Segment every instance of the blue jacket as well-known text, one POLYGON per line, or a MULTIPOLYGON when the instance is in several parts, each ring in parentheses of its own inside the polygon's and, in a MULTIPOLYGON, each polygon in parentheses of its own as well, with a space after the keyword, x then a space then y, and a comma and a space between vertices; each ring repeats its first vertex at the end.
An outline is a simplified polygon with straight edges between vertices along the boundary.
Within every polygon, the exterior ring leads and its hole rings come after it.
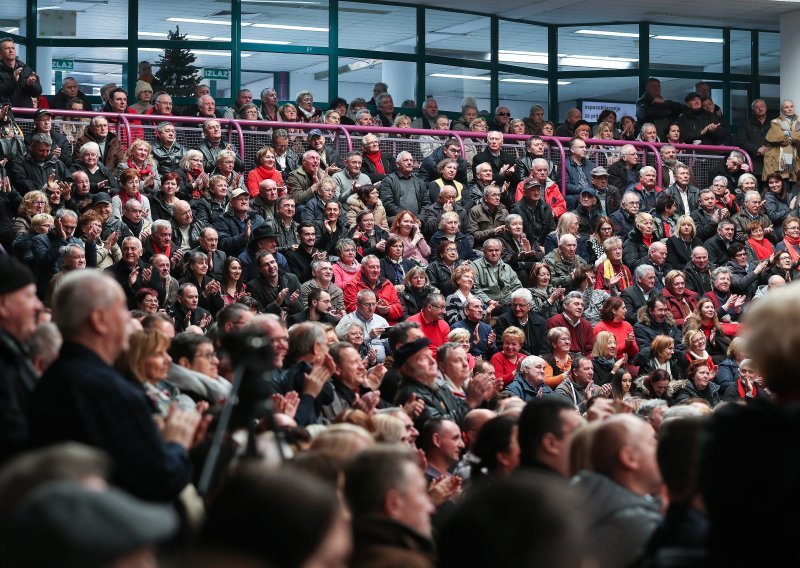
POLYGON ((488 337, 492 331, 492 327, 488 324, 484 322, 471 322, 465 319, 463 319, 451 325, 451 330, 456 329, 466 329, 470 334, 470 348, 469 352, 474 356, 480 356, 487 361, 497 350, 495 341, 490 347, 488 344, 488 337), (474 340, 475 327, 478 326, 478 332, 479 340, 476 344, 474 340))
POLYGON ((542 384, 537 390, 520 375, 519 372, 512 381, 506 386, 505 390, 518 397, 527 403, 533 400, 539 396, 540 392, 542 397, 549 395, 553 392, 551 388, 544 384, 542 384))
POLYGON ((570 158, 566 161, 566 194, 565 199, 567 203, 567 210, 572 211, 576 207, 578 200, 578 196, 583 188, 591 186, 591 171, 597 166, 594 162, 586 158, 581 167, 570 158))

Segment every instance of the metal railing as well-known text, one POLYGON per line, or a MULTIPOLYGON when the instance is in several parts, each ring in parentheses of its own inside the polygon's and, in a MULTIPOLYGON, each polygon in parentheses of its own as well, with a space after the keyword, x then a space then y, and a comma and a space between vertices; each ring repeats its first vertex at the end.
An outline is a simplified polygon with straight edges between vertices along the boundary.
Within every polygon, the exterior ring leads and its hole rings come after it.
MULTIPOLYGON (((361 140, 366 133, 377 134, 381 152, 395 156, 401 151, 410 151, 417 165, 447 138, 455 138, 460 142, 462 157, 471 165, 473 156, 485 149, 487 132, 447 131, 404 128, 371 127, 312 123, 296 123, 217 119, 226 131, 228 143, 238 144, 240 155, 247 168, 254 167, 255 155, 260 148, 271 144, 273 131, 278 128, 288 130, 290 147, 300 155, 307 149, 307 131, 317 128, 326 133, 333 148, 343 156, 350 151, 361 149, 361 140)), ((203 139, 201 125, 208 119, 195 117, 151 115, 49 109, 61 124, 86 124, 79 119, 105 116, 124 142, 140 136, 149 142, 155 141, 156 124, 167 120, 175 125, 177 141, 187 148, 196 147, 203 139)), ((725 161, 726 155, 735 150, 741 152, 752 169, 752 158, 740 147, 676 144, 677 159, 691 168, 698 186, 707 186, 710 182, 708 174, 725 161)), ((618 147, 628 144, 634 145, 639 153, 641 163, 656 167, 659 186, 663 186, 662 173, 662 160, 658 149, 665 144, 635 141, 587 139, 587 158, 601 166, 608 167, 619 159, 618 147)), ((569 138, 542 136, 547 145, 545 157, 552 161, 560 173, 562 194, 565 185, 569 138)), ((524 143, 530 136, 506 134, 504 138, 503 151, 518 159, 525 155, 524 143)), ((34 109, 14 108, 14 113, 20 126, 26 133, 32 130, 34 109)), ((471 182, 472 169, 468 168, 471 182)))

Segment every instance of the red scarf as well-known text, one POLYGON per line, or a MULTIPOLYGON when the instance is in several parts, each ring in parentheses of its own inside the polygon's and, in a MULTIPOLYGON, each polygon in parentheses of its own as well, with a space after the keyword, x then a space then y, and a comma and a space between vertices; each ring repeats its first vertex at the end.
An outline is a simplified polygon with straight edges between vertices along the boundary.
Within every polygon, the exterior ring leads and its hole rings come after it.
POLYGON ((139 190, 137 188, 136 194, 132 196, 128 195, 126 191, 122 191, 118 194, 120 198, 121 204, 121 209, 124 209, 125 205, 129 199, 134 199, 138 201, 143 205, 142 200, 142 196, 139 190))
POLYGON ((379 150, 374 152, 365 152, 364 155, 366 157, 372 162, 375 167, 377 173, 385 175, 386 174, 381 158, 381 154, 379 150))
POLYGON ((151 168, 151 164, 149 162, 145 162, 145 165, 143 169, 140 169, 132 160, 127 161, 128 168, 136 170, 139 174, 140 179, 145 176, 153 173, 151 168))
POLYGON ((172 243, 167 247, 163 250, 161 250, 155 241, 151 239, 151 241, 155 254, 161 254, 171 258, 172 247, 172 243))
POLYGON ((648 237, 643 234, 642 237, 643 243, 649 248, 651 245, 653 240, 653 236, 651 235, 648 237))
POLYGON ((794 237, 784 236, 784 241, 786 248, 790 255, 793 263, 797 262, 798 258, 800 258, 800 252, 798 252, 798 246, 800 246, 800 237, 794 237))
POLYGON ((748 244, 750 245, 759 261, 769 259, 774 252, 774 248, 771 242, 766 239, 756 240, 752 238, 748 238, 748 244))

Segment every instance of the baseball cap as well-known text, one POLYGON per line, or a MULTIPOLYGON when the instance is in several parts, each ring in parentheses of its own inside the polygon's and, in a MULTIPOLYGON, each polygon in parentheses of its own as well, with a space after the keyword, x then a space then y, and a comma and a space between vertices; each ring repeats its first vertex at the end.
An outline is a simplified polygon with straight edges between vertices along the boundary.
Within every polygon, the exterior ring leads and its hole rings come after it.
POLYGON ((236 189, 232 191, 230 199, 232 200, 237 198, 242 195, 246 194, 250 195, 249 194, 247 190, 240 188, 236 189))
POLYGON ((92 206, 102 203, 108 204, 112 204, 111 198, 109 194, 105 192, 99 192, 92 197, 92 206))
POLYGON ((600 176, 609 176, 608 172, 604 167, 600 166, 597 166, 591 170, 591 176, 597 177, 600 176))

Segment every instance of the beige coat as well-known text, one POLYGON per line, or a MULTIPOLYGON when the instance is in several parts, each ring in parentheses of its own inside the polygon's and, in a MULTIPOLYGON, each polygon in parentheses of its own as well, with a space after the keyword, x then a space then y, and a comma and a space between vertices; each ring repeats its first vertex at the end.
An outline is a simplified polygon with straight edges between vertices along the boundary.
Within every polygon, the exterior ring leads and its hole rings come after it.
POLYGON ((768 146, 764 155, 764 165, 762 179, 766 180, 768 175, 774 172, 780 173, 783 178, 795 182, 800 178, 800 153, 797 148, 800 144, 800 120, 796 117, 791 121, 782 115, 771 121, 770 128, 765 137, 768 146), (786 166, 786 159, 789 155, 793 161, 791 166, 786 166), (786 130, 790 130, 790 136, 786 135, 786 130))
MULTIPOLYGON (((349 230, 356 226, 356 218, 359 212, 367 208, 361 199, 355 194, 351 194, 346 201, 346 224, 349 230)), ((376 227, 380 227, 387 231, 389 230, 388 222, 385 210, 380 199, 373 209, 375 224, 376 227)))

